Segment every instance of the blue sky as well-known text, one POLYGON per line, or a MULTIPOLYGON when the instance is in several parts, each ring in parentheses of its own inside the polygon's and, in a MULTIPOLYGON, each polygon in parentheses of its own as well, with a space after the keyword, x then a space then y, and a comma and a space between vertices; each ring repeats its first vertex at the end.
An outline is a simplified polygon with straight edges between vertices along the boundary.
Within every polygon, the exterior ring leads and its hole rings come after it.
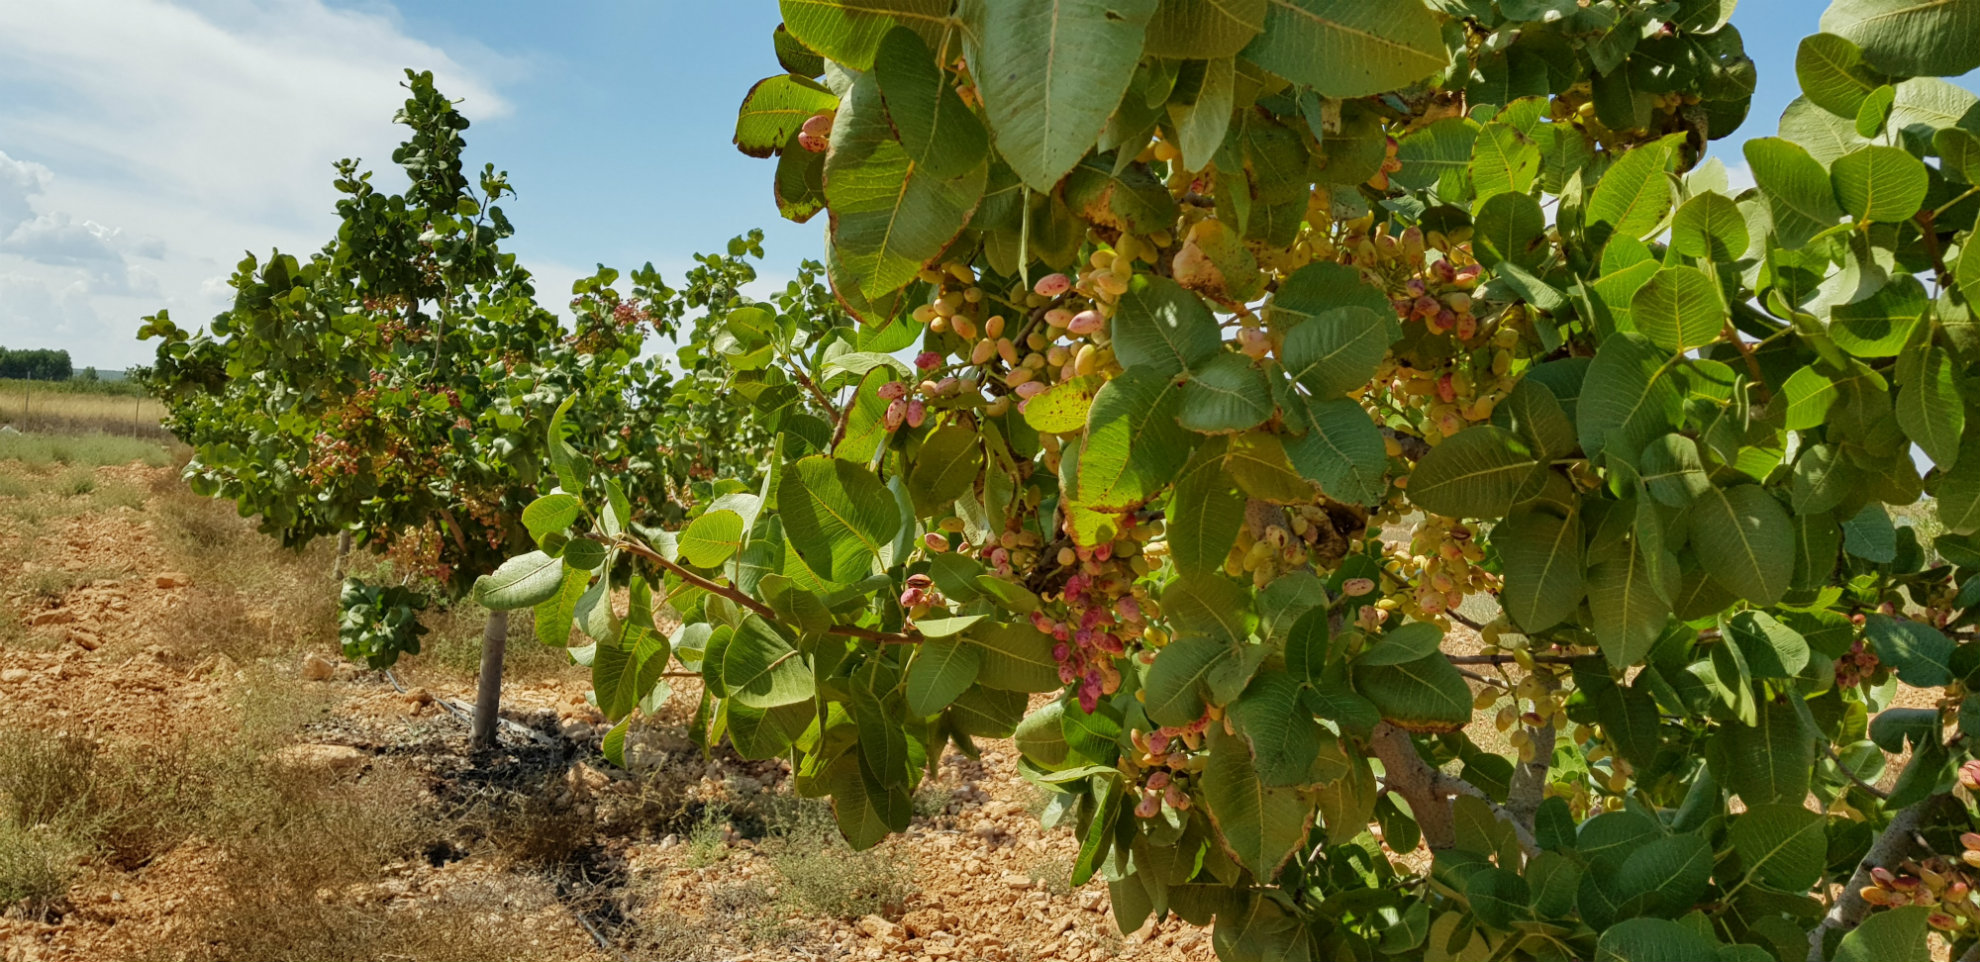
MULTIPOLYGON (((819 256, 822 220, 799 226, 778 219, 770 194, 771 163, 744 157, 729 144, 736 104, 752 82, 778 69, 768 39, 779 18, 773 0, 598 0, 559 4, 505 0, 48 0, 0 4, 0 346, 68 348, 78 363, 114 368, 148 359, 150 348, 129 339, 139 317, 165 306, 184 327, 202 323, 227 304, 226 279, 243 250, 314 251, 333 229, 330 162, 347 155, 388 167, 400 66, 430 67, 475 123, 468 134, 472 159, 508 169, 521 195, 505 205, 519 231, 512 246, 542 278, 546 302, 557 305, 570 280, 601 262, 622 268, 650 261, 677 280, 695 251, 715 249, 755 225, 767 231, 768 276, 786 277, 800 259, 819 256)), ((1792 61, 1799 38, 1816 30, 1820 0, 1743 0, 1734 16, 1762 78, 1747 124, 1713 151, 1740 175, 1739 140, 1773 133, 1779 113, 1797 93, 1792 61)))

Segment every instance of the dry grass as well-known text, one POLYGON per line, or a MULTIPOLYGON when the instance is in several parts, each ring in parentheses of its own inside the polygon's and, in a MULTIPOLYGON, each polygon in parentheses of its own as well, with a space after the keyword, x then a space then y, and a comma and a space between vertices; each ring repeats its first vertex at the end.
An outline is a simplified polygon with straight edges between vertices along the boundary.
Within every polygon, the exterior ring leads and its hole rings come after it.
POLYGON ((22 432, 72 435, 97 433, 162 441, 170 436, 159 424, 165 413, 164 404, 150 397, 121 396, 70 390, 51 390, 49 385, 13 380, 0 381, 0 424, 9 424, 22 432))
POLYGON ((0 461, 15 460, 40 473, 55 465, 89 468, 106 465, 120 465, 139 462, 152 467, 161 467, 171 462, 165 446, 157 441, 98 433, 72 435, 28 433, 16 435, 0 435, 0 461))

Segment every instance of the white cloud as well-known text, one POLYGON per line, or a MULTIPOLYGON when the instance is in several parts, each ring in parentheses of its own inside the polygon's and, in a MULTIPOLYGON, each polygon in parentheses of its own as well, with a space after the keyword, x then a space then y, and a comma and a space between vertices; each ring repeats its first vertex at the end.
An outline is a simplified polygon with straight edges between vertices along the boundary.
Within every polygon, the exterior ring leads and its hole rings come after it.
MULTIPOLYGON (((167 306, 184 327, 203 323, 231 300, 225 281, 246 249, 261 252, 277 246, 301 255, 318 248, 334 226, 333 161, 358 155, 373 169, 387 168, 400 131, 389 120, 404 98, 402 67, 432 69, 440 86, 480 118, 504 114, 509 107, 472 71, 441 50, 406 35, 390 13, 334 9, 318 0, 18 0, 0 3, 0 345, 69 348, 79 364, 116 366, 148 360, 152 347, 131 340, 139 316, 167 306)), ((391 171, 380 170, 381 187, 395 182, 391 171)))

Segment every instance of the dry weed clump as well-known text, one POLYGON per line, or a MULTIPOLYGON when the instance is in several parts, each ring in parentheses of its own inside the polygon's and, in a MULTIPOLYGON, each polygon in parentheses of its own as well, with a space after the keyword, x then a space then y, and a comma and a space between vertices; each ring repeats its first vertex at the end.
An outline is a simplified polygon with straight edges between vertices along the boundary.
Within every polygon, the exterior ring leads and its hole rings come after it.
POLYGON ((892 846, 855 853, 840 836, 828 805, 818 800, 797 800, 788 813, 761 844, 771 866, 785 881, 779 893, 810 915, 854 920, 866 915, 896 913, 915 890, 913 864, 892 846))

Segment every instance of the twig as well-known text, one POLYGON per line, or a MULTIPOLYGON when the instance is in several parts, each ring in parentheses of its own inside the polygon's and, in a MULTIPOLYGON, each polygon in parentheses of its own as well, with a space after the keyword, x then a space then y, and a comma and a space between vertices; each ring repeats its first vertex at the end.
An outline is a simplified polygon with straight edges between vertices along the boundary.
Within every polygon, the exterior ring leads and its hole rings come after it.
POLYGON ((1937 238, 1935 225, 1936 211, 1921 211, 1913 218, 1919 226, 1929 255, 1935 269, 1935 282, 1937 287, 1941 289, 1947 286, 1951 278, 1951 274, 1943 258, 1943 254, 1937 238))
MULTIPOLYGON (((653 563, 674 574, 689 584, 725 598, 770 621, 776 622, 780 620, 775 610, 738 590, 705 578, 670 560, 643 544, 625 539, 610 539, 592 533, 587 538, 616 546, 653 563)), ((833 625, 826 633, 889 644, 918 644, 923 640, 918 634, 892 633, 845 625, 833 625)))
MULTIPOLYGON (((1475 665, 1494 665, 1517 664, 1519 660, 1516 655, 1504 654, 1483 654, 1479 655, 1446 655, 1447 660, 1455 666, 1475 665)), ((1584 656, 1560 654, 1536 654, 1530 656, 1532 661, 1539 664, 1558 664, 1571 665, 1584 656)))
POLYGON ((1859 788, 1882 801, 1889 797, 1887 792, 1864 780, 1846 765, 1842 761, 1834 748, 1833 744, 1825 744, 1825 750, 1829 758, 1845 776, 1859 788))
POLYGON ((824 394, 809 375, 793 363, 790 369, 795 379, 810 392, 816 401, 831 417, 837 429, 843 431, 845 416, 824 394))
POLYGON ((1753 386, 1759 388, 1762 395, 1761 400, 1764 404, 1772 394, 1765 383, 1763 374, 1752 346, 1741 337, 1729 318, 1724 325, 1723 336, 1727 337, 1743 357, 1753 386))

